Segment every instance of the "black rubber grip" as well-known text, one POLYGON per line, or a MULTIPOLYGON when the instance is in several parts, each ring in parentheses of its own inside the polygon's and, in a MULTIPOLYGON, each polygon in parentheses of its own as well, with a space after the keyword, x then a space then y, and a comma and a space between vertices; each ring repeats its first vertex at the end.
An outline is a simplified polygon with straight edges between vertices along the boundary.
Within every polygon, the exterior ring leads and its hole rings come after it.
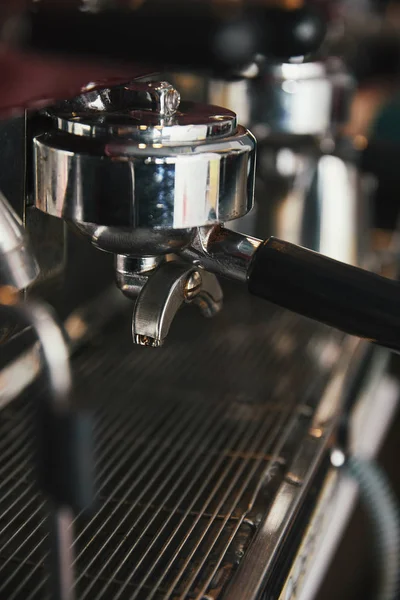
POLYGON ((42 488, 56 506, 67 506, 72 508, 75 513, 91 508, 94 500, 93 431, 93 422, 92 415, 88 413, 75 413, 69 412, 58 415, 53 412, 49 406, 45 405, 38 410, 39 475, 42 488))
POLYGON ((248 286, 251 293, 292 311, 334 327, 345 332, 368 340, 396 351, 400 351, 400 284, 394 281, 346 264, 331 259, 312 251, 278 239, 270 238, 263 243, 255 253, 248 272, 248 286))

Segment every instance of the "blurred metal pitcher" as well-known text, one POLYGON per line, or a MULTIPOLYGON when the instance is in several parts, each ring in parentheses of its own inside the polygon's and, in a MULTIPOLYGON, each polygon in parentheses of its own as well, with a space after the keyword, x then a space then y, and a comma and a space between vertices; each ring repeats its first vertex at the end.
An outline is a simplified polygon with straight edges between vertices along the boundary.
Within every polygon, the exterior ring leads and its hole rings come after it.
POLYGON ((332 258, 354 265, 364 266, 368 263, 370 222, 369 197, 373 187, 372 179, 359 172, 358 162, 362 139, 355 147, 352 139, 347 139, 340 135, 340 128, 346 122, 350 100, 354 89, 354 81, 344 70, 340 61, 335 60, 325 63, 298 63, 268 66, 257 79, 232 84, 210 83, 210 100, 216 103, 222 96, 232 98, 233 108, 256 135, 258 143, 258 159, 255 208, 247 217, 229 225, 236 230, 256 237, 267 231, 277 237, 322 253, 332 258), (235 93, 228 94, 223 87, 231 85, 235 87, 235 93))

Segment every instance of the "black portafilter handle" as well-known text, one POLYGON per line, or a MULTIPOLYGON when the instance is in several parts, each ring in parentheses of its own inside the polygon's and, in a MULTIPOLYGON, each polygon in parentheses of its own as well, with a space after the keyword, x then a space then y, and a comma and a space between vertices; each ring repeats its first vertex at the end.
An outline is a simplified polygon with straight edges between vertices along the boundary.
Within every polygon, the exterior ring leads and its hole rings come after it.
POLYGON ((258 55, 284 59, 293 56, 306 55, 318 49, 326 33, 326 23, 324 15, 311 6, 288 11, 256 2, 245 3, 239 11, 230 6, 229 10, 217 10, 212 2, 180 0, 148 0, 136 9, 108 9, 93 13, 73 9, 57 8, 57 2, 50 9, 47 3, 37 3, 33 9, 21 16, 20 25, 14 18, 12 28, 4 26, 4 38, 23 49, 47 54, 84 57, 96 60, 130 61, 158 69, 211 70, 221 74, 245 67, 258 55))
POLYGON ((395 281, 332 259, 315 252, 272 237, 263 242, 254 254, 248 272, 248 286, 250 293, 297 313, 395 351, 400 351, 400 284, 395 281))

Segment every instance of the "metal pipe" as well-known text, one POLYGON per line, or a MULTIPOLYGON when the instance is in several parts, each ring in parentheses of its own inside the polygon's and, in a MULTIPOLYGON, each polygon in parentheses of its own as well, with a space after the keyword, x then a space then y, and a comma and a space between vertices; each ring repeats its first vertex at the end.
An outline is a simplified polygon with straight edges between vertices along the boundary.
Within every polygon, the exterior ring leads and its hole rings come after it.
POLYGON ((243 283, 247 283, 247 273, 254 254, 262 241, 224 228, 218 225, 218 226, 198 228, 197 232, 190 246, 180 252, 180 256, 194 264, 203 268, 208 271, 243 283))
POLYGON ((2 193, 0 193, 0 286, 10 286, 18 290, 24 289, 35 280, 39 273, 39 267, 29 250, 25 235, 25 231, 22 224, 2 193))
MULTIPOLYGON (((72 382, 67 345, 61 330, 48 309, 38 304, 18 304, 0 305, 0 313, 8 314, 32 327, 39 342, 49 385, 49 391, 47 403, 43 411, 57 417, 63 417, 71 410, 70 399, 70 393, 72 382)), ((73 570, 73 555, 70 542, 73 520, 71 510, 55 501, 49 519, 51 547, 50 552, 52 583, 51 595, 52 600, 74 600, 75 596, 71 583, 74 579, 73 570)), ((59 465, 58 456, 45 457, 40 458, 48 459, 59 465)), ((44 478, 48 473, 48 466, 40 464, 43 469, 44 478)), ((68 478, 68 474, 64 473, 60 476, 68 478)), ((51 486, 53 482, 46 482, 51 486)), ((63 449, 60 449, 63 457, 63 449)))

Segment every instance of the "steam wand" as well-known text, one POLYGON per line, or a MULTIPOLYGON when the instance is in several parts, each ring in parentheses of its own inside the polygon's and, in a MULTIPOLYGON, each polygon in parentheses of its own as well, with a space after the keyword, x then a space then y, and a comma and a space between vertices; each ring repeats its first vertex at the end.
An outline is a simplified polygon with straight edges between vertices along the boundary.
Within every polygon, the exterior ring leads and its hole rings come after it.
POLYGON ((40 482, 50 502, 49 526, 51 543, 49 557, 51 564, 51 598, 55 600, 73 600, 75 596, 73 589, 73 556, 72 552, 73 514, 88 507, 92 501, 91 422, 87 416, 73 410, 70 393, 72 382, 67 345, 62 331, 48 307, 30 302, 23 303, 19 301, 19 291, 33 281, 38 274, 39 269, 29 250, 22 225, 4 197, 0 194, 0 315, 16 320, 34 331, 40 346, 44 369, 47 376, 47 388, 41 404, 38 408, 38 458, 40 482))

